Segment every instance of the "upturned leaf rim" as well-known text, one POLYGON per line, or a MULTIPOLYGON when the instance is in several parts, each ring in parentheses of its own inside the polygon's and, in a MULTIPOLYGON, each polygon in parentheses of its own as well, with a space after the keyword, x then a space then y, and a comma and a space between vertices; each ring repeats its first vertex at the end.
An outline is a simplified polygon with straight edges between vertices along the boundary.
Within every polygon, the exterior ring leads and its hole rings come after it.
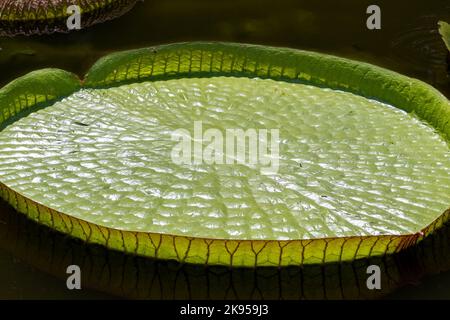
MULTIPOLYGON (((171 44, 114 53, 103 57, 92 66, 83 80, 69 72, 57 69, 45 69, 34 71, 11 82, 0 90, 0 128, 18 117, 23 112, 41 105, 48 105, 83 88, 98 88, 113 87, 128 83, 190 77, 230 76, 267 78, 282 81, 298 82, 350 92, 387 103, 416 115, 430 124, 449 142, 450 138, 450 103, 444 96, 431 86, 423 82, 374 65, 319 53, 294 49, 245 44, 209 42, 192 42, 171 44)), ((411 234, 284 240, 234 240, 181 236, 177 235, 119 230, 95 224, 49 208, 11 189, 0 181, 0 196, 17 210, 36 222, 89 243, 99 244, 111 249, 152 258, 202 265, 220 265, 234 267, 273 267, 296 266, 345 262, 394 254, 415 246, 441 228, 450 220, 450 207, 430 224, 419 231, 411 234)))

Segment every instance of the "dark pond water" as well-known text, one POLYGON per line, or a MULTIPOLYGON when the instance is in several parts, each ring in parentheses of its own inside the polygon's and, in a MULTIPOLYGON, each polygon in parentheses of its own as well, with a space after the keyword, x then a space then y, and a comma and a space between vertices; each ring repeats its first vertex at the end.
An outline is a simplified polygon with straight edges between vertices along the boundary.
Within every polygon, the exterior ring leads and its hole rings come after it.
MULTIPOLYGON (((382 30, 371 31, 366 28, 366 9, 373 1, 359 0, 336 1, 332 0, 311 1, 291 0, 197 0, 177 0, 147 1, 138 3, 132 11, 120 18, 76 33, 45 36, 0 38, 0 86, 29 71, 45 67, 59 67, 83 75, 98 58, 113 51, 180 41, 199 40, 211 40, 241 42, 291 47, 319 51, 373 63, 428 82, 450 98, 450 81, 446 62, 447 52, 437 32, 437 20, 450 21, 450 2, 446 0, 416 0, 376 1, 382 11, 382 30)), ((23 246, 21 236, 13 237, 13 243, 0 236, 0 298, 101 298, 107 295, 93 291, 70 292, 66 289, 65 282, 27 263, 15 250, 23 246)), ((429 277, 420 282, 400 290, 389 298, 450 298, 450 272, 429 277)), ((0 207, 0 224, 5 223, 2 219, 11 214, 11 209, 3 203, 0 207)))

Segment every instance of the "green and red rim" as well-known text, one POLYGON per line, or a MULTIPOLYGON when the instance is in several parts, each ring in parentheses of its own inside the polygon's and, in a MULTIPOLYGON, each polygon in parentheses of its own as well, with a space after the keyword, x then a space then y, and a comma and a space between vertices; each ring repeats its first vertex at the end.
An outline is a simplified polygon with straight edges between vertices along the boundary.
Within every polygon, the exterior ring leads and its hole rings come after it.
MULTIPOLYGON (((48 105, 73 93, 82 88, 101 88, 118 86, 127 83, 192 77, 232 76, 241 77, 254 77, 302 83, 346 91, 393 105, 408 112, 414 112, 417 116, 431 125, 449 142, 450 138, 450 104, 447 98, 425 83, 373 65, 317 53, 292 49, 228 43, 178 43, 111 54, 101 59, 92 67, 83 80, 66 71, 54 69, 37 70, 15 80, 0 90, 0 127, 12 121, 17 115, 38 105, 48 105)), ((425 239, 430 238, 449 221, 450 209, 446 210, 434 222, 413 234, 283 240, 227 240, 119 230, 91 223, 47 207, 24 196, 0 182, 0 195, 17 210, 36 222, 89 243, 99 244, 111 249, 146 257, 198 265, 217 265, 233 267, 277 267, 333 264, 396 254, 416 246, 425 239)))
POLYGON ((30 35, 39 34, 49 34, 55 32, 69 32, 67 25, 67 21, 74 12, 68 8, 74 5, 78 6, 80 10, 81 24, 80 28, 84 28, 116 18, 126 13, 136 4, 137 0, 98 0, 92 1, 76 0, 72 1, 62 0, 30 1, 4 0, 0 0, 0 36, 30 35))

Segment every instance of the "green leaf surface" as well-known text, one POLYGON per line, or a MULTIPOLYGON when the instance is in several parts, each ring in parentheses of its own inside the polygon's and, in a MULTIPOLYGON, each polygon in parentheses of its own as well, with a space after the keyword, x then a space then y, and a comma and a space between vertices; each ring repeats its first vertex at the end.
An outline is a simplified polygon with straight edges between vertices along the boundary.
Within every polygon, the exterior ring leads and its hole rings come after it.
POLYGON ((12 36, 20 34, 26 35, 39 34, 46 34, 56 32, 68 32, 66 23, 68 18, 73 15, 73 11, 67 9, 71 6, 75 5, 80 8, 81 20, 81 27, 83 28, 115 18, 127 12, 136 4, 137 0, 92 0, 88 1, 80 0, 67 1, 63 0, 0 0, 0 36, 12 36))
POLYGON ((448 100, 426 84, 371 65, 310 52, 246 45, 211 43, 188 43, 163 46, 110 55, 100 60, 88 73, 82 89, 74 76, 59 70, 43 70, 18 79, 0 91, 0 109, 3 115, 0 136, 0 167, 1 195, 13 206, 33 219, 76 237, 114 249, 146 256, 191 263, 242 266, 281 266, 340 262, 398 252, 429 236, 446 221, 450 190, 449 124, 450 112, 448 100), (246 165, 177 165, 169 158, 175 142, 171 140, 171 133, 178 129, 192 130, 193 123, 201 120, 206 128, 253 128, 280 129, 280 166, 277 174, 261 175, 260 168, 246 165))
POLYGON ((440 20, 438 24, 439 26, 439 33, 440 33, 445 44, 448 50, 450 51, 450 26, 447 22, 441 21, 440 20))

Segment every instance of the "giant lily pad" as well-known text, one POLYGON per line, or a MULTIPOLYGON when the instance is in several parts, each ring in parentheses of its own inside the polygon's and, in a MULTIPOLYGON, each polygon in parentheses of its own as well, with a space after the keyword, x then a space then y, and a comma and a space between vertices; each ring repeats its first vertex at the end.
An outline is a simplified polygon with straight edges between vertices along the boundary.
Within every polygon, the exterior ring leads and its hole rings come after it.
POLYGON ((4 35, 11 36, 19 34, 29 35, 36 34, 46 34, 56 32, 68 32, 67 21, 74 11, 67 9, 71 6, 76 5, 80 8, 81 20, 81 27, 84 28, 121 16, 132 8, 138 0, 105 0, 85 1, 41 0, 0 0, 0 36, 4 35))
POLYGON ((447 23, 443 21, 439 21, 438 26, 439 24, 439 32, 448 50, 450 51, 450 25, 447 23))
POLYGON ((12 82, 0 91, 1 128, 0 135, 0 188, 2 197, 18 210, 34 220, 77 238, 113 249, 153 258, 199 264, 234 266, 280 266, 335 263, 396 253, 419 243, 448 220, 450 197, 450 106, 448 100, 433 88, 421 82, 372 65, 305 51, 247 45, 211 43, 184 43, 118 53, 105 57, 93 66, 83 81, 65 71, 50 69, 33 72, 12 82), (177 163, 170 157, 177 143, 171 135, 181 129, 190 133, 199 120, 206 129, 279 129, 279 166, 276 172, 263 173, 261 166, 244 163, 177 163))

